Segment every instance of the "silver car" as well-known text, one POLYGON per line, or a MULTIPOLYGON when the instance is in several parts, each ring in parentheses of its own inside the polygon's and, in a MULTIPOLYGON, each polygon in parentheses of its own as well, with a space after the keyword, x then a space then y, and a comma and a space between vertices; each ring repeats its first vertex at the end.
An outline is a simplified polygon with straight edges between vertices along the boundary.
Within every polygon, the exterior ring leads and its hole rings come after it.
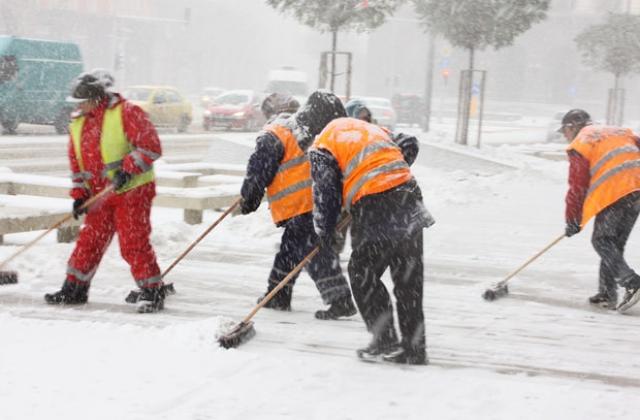
POLYGON ((357 99, 363 102, 371 112, 375 123, 392 131, 394 131, 397 120, 396 112, 393 108, 390 100, 382 97, 357 97, 357 99))

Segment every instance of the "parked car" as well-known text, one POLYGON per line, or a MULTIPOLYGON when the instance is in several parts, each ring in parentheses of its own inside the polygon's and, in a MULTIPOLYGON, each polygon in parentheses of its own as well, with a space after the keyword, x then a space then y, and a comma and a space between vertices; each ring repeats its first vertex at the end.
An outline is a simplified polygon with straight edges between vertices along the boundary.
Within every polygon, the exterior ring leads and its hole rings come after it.
POLYGON ((352 99, 356 99, 361 100, 370 110, 375 121, 375 123, 392 131, 394 131, 397 120, 396 113, 393 108, 390 100, 380 97, 356 97, 352 99))
POLYGON ((268 76, 268 82, 265 91, 267 94, 276 93, 286 94, 292 96, 299 102, 301 107, 305 104, 310 92, 308 81, 308 75, 304 72, 289 66, 285 66, 281 68, 269 71, 268 76))
POLYGON ((53 125, 58 134, 66 133, 73 105, 66 103, 65 99, 68 94, 71 81, 82 72, 83 66, 79 47, 73 43, 39 40, 0 35, 0 121, 5 132, 14 133, 20 123, 53 125))
POLYGON ((254 131, 259 129, 266 121, 260 109, 260 106, 263 98, 263 94, 252 90, 235 90, 228 91, 216 97, 203 115, 203 129, 208 130, 216 127, 220 127, 228 129, 242 129, 248 131, 254 131))
POLYGON ((405 124, 420 124, 424 114, 424 102, 419 95, 411 94, 395 94, 392 99, 392 105, 397 114, 397 122, 405 124))
POLYGON ((225 92, 225 89, 217 87, 206 87, 203 91, 200 101, 201 106, 206 109, 211 103, 214 98, 225 92))
POLYGON ((192 105, 175 88, 168 86, 153 86, 142 85, 129 87, 124 91, 123 96, 133 103, 141 107, 148 115, 152 123, 157 127, 176 127, 179 132, 185 132, 192 121, 192 105))

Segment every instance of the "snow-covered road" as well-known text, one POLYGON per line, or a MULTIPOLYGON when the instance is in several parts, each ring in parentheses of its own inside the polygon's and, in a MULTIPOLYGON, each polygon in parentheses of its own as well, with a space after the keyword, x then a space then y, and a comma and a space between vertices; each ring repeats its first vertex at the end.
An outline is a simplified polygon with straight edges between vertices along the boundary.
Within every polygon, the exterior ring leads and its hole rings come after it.
MULTIPOLYGON (((122 301, 133 283, 113 244, 95 278, 89 305, 77 308, 47 307, 42 300, 43 293, 59 288, 72 245, 58 244, 50 237, 12 265, 20 274, 20 284, 0 287, 0 418, 4 419, 307 419, 632 419, 640 407, 639 308, 626 316, 590 308, 585 299, 596 290, 598 260, 589 243, 590 229, 573 238, 564 240, 512 281, 510 296, 489 304, 480 298, 482 290, 514 269, 562 232, 566 163, 525 156, 516 148, 493 148, 479 152, 489 161, 510 162, 516 169, 479 170, 454 158, 429 160, 424 155, 413 168, 425 194, 425 202, 438 222, 425 235, 426 280, 425 307, 430 366, 415 368, 358 363, 354 350, 369 341, 359 316, 340 321, 317 321, 312 314, 322 303, 306 273, 298 280, 291 314, 264 310, 255 317, 257 337, 235 350, 225 351, 216 346, 215 334, 246 315, 264 288, 280 232, 272 225, 265 205, 255 215, 233 217, 226 220, 168 276, 179 292, 168 299, 164 313, 141 316, 122 301)), ((154 207, 154 244, 164 268, 220 214, 207 211, 203 226, 183 225, 180 211, 154 207)), ((0 257, 8 255, 32 235, 6 235, 0 257)), ((640 268, 639 237, 634 232, 627 247, 630 265, 640 268)), ((245 141, 236 132, 226 142, 232 144, 245 141)))

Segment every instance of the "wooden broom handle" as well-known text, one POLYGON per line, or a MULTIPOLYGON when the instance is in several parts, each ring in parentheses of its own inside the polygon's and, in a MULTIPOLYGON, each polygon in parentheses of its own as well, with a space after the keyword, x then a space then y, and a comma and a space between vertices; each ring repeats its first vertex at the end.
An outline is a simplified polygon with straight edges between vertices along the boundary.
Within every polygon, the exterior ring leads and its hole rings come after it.
MULTIPOLYGON (((290 280, 302 270, 320 250, 320 246, 316 246, 312 250, 301 262, 297 264, 295 268, 282 280, 278 284, 274 289, 265 296, 263 298, 241 322, 245 324, 248 323, 259 310, 267 303, 283 288, 290 282, 290 280)), ((336 231, 342 231, 348 225, 351 220, 351 216, 350 215, 341 220, 341 221, 336 228, 336 231)))
MULTIPOLYGON (((50 227, 44 232, 39 235, 34 239, 19 249, 9 257, 3 261, 0 265, 0 270, 7 264, 15 258, 20 255, 24 252, 29 249, 53 230, 59 227, 68 221, 73 217, 73 212, 71 212, 50 227)), ((90 198, 79 208, 81 209, 85 209, 92 205, 98 200, 102 198, 107 194, 113 191, 113 186, 109 186, 101 192, 90 198)))
POLYGON ((498 287, 503 285, 507 283, 510 279, 516 275, 543 254, 565 237, 567 235, 563 234, 555 239, 536 254, 533 256, 518 268, 497 284, 498 287))
POLYGON ((212 225, 208 228, 194 241, 184 250, 162 274, 161 277, 164 278, 185 256, 205 237, 229 214, 233 211, 239 206, 242 201, 242 198, 238 198, 212 225))

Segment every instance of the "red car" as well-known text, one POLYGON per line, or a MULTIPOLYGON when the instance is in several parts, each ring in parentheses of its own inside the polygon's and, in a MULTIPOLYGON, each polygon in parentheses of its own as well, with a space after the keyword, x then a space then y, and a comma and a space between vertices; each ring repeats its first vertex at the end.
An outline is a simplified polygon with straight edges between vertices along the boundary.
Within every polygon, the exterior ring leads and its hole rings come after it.
POLYGON ((218 127, 228 129, 239 129, 247 131, 258 131, 266 122, 260 108, 263 97, 263 95, 255 91, 249 90, 234 90, 228 91, 217 97, 213 101, 204 112, 203 117, 203 129, 208 130, 218 127))

